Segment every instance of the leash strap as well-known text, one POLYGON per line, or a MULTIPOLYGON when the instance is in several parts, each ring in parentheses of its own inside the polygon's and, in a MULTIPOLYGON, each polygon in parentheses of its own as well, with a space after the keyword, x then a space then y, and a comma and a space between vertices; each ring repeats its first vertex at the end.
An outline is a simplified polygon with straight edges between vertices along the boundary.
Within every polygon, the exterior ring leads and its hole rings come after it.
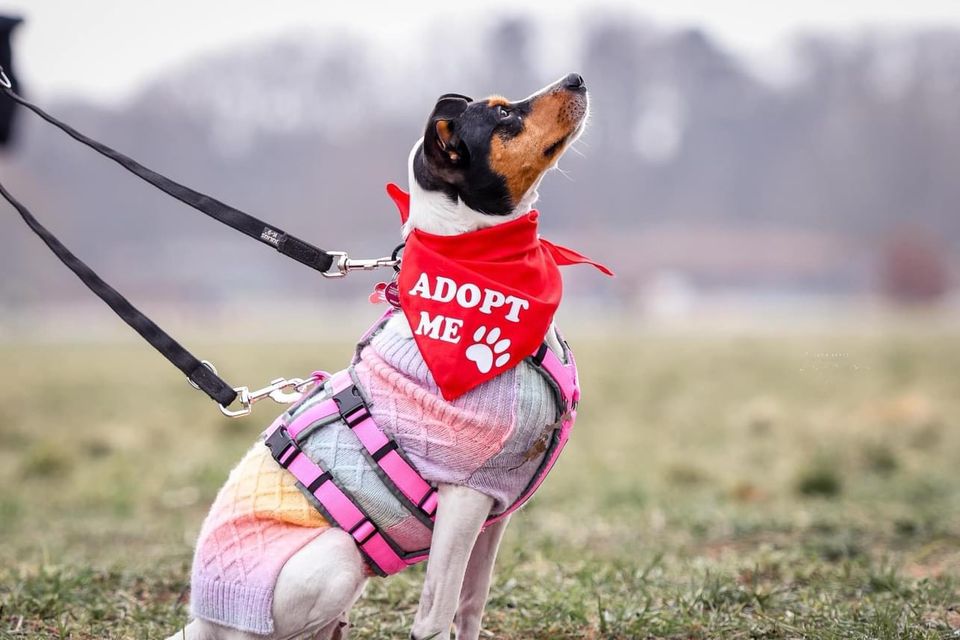
POLYGON ((236 399, 237 392, 211 369, 196 358, 102 279, 88 266, 71 252, 48 230, 0 182, 0 194, 15 208, 26 223, 43 241, 58 258, 65 265, 94 293, 104 301, 110 308, 185 375, 197 387, 225 408, 236 399))
POLYGON ((255 217, 174 181, 146 167, 129 157, 107 146, 88 137, 52 116, 36 105, 26 100, 13 91, 0 66, 0 87, 7 96, 76 140, 117 163, 135 175, 174 198, 254 239, 274 248, 284 255, 321 272, 327 272, 334 263, 334 256, 327 252, 280 229, 267 224, 255 217))
MULTIPOLYGON (((265 397, 281 402, 291 402, 291 391, 298 394, 315 380, 277 379, 263 389, 252 391, 246 387, 233 388, 221 378, 211 364, 197 359, 71 252, 47 229, 0 182, 0 195, 12 205, 35 234, 39 236, 53 253, 120 317, 185 375, 193 386, 204 392, 219 404, 221 412, 228 417, 237 417, 249 414, 253 403, 265 397), (230 406, 238 398, 240 402, 240 410, 230 410, 230 406)), ((0 88, 11 100, 33 112, 71 137, 117 163, 140 178, 176 199, 318 271, 326 278, 339 278, 354 270, 370 270, 382 267, 397 267, 399 246, 392 256, 374 259, 351 259, 343 252, 323 250, 222 202, 184 186, 142 165, 125 155, 84 135, 13 92, 11 81, 0 66, 0 88)))
MULTIPOLYGON (((250 215, 182 185, 145 167, 132 159, 86 136, 50 115, 12 90, 12 84, 0 66, 0 88, 10 99, 26 108, 78 141, 119 164, 145 181, 193 208, 247 235, 275 248, 281 253, 324 273, 333 265, 334 257, 323 250, 269 225, 250 215)), ((223 410, 236 400, 238 393, 216 373, 212 366, 199 360, 145 315, 71 252, 47 229, 0 182, 0 195, 14 207, 28 226, 69 269, 95 294, 100 298, 123 320, 184 374, 192 384, 218 403, 223 410)))

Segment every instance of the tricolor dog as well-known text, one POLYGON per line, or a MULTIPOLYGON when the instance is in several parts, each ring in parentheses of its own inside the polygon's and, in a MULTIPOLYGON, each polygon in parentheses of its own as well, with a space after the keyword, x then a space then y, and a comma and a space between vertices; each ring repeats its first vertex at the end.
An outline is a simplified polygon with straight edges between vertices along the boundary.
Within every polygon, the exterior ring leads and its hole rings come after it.
POLYGON ((409 158, 409 195, 393 184, 387 189, 400 211, 405 244, 396 281, 378 286, 372 298, 390 302, 382 318, 362 337, 350 366, 332 375, 316 374, 320 383, 272 423, 227 478, 201 528, 192 570, 191 609, 195 619, 172 639, 347 638, 349 612, 371 576, 387 576, 427 559, 425 582, 410 638, 449 638, 453 625, 458 639, 477 639, 497 550, 510 514, 535 492, 563 448, 575 419, 579 390, 572 354, 552 324, 562 294, 559 266, 586 262, 609 274, 605 267, 539 237, 534 204, 542 177, 581 133, 588 114, 588 96, 582 77, 573 73, 518 103, 497 96, 477 101, 455 93, 441 96, 409 158))

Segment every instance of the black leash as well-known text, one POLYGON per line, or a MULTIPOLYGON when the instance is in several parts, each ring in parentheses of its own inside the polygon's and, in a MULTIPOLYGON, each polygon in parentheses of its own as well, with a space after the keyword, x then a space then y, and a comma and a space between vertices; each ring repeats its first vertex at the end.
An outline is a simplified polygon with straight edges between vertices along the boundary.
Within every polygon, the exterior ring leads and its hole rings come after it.
POLYGON ((237 398, 237 392, 210 368, 195 357, 134 306, 117 291, 103 280, 89 267, 72 253, 49 231, 0 183, 0 194, 15 208, 26 223, 44 242, 59 259, 95 294, 99 297, 120 317, 175 366, 182 371, 193 384, 225 408, 237 398))
MULTIPOLYGON (((286 389, 299 389, 296 383, 305 383, 296 378, 292 381, 277 379, 269 387, 252 393, 245 387, 234 388, 222 379, 211 364, 195 357, 140 311, 71 252, 47 229, 0 182, 0 194, 15 208, 26 223, 64 264, 95 294, 103 300, 110 308, 185 375, 191 383, 218 403, 223 413, 229 416, 247 415, 252 403, 263 397, 280 398, 286 389), (229 407, 239 396, 242 407, 239 411, 230 411, 229 407)), ((0 66, 0 87, 7 96, 78 141, 119 164, 145 181, 193 208, 249 236, 275 248, 281 253, 317 270, 326 277, 343 277, 349 270, 394 266, 398 263, 396 257, 367 260, 350 260, 345 253, 320 249, 248 214, 178 183, 145 167, 134 160, 82 134, 15 93, 7 76, 0 66), (328 273, 329 269, 335 265, 338 270, 328 273)))
POLYGON ((176 182, 144 166, 125 155, 88 137, 50 115, 36 105, 26 100, 14 92, 3 74, 0 78, 0 86, 7 96, 78 141, 119 164, 129 171, 160 190, 201 212, 277 250, 281 253, 321 272, 327 272, 333 264, 334 258, 331 254, 262 221, 246 213, 176 182))

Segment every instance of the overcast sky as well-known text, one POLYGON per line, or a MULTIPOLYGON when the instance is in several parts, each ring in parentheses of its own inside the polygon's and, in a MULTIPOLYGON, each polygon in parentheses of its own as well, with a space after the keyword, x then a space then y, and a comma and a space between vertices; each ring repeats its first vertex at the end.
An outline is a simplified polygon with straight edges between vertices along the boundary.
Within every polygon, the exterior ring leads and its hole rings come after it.
MULTIPOLYGON (((71 94, 109 103, 124 99, 153 74, 190 57, 238 43, 293 30, 345 29, 403 46, 423 27, 455 13, 471 12, 486 16, 498 10, 542 14, 552 20, 572 20, 598 4, 598 0, 486 0, 482 3, 430 0, 374 2, 359 0, 274 0, 265 3, 248 0, 167 0, 148 2, 141 0, 0 0, 0 12, 28 18, 16 41, 20 71, 30 82, 33 95, 43 98, 71 94)), ((663 27, 702 26, 746 56, 766 56, 776 44, 797 30, 811 28, 850 32, 869 26, 885 28, 922 25, 960 27, 960 0, 809 0, 790 2, 747 0, 638 0, 606 4, 618 7, 632 7, 663 27)))

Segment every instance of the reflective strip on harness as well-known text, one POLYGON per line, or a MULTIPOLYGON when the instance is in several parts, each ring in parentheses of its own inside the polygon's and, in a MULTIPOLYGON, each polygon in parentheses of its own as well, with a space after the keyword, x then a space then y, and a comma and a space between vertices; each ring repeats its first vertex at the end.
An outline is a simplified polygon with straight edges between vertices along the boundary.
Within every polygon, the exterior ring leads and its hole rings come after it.
MULTIPOLYGON (((332 396, 312 406, 285 426, 281 417, 268 428, 265 442, 277 462, 289 471, 316 499, 338 526, 351 534, 375 571, 382 575, 390 575, 426 559, 426 554, 404 558, 361 510, 347 493, 334 482, 330 474, 304 455, 295 441, 298 435, 317 422, 338 416, 349 426, 372 459, 383 470, 384 478, 431 520, 435 518, 438 499, 437 492, 400 453, 397 444, 376 424, 366 404, 348 372, 339 372, 329 381, 332 396)), ((502 513, 487 519, 486 526, 504 518, 524 504, 539 487, 559 456, 567 441, 574 422, 580 391, 572 354, 567 350, 568 364, 564 364, 552 350, 542 347, 532 359, 557 385, 563 406, 558 435, 547 460, 542 464, 537 474, 518 499, 502 513)))

